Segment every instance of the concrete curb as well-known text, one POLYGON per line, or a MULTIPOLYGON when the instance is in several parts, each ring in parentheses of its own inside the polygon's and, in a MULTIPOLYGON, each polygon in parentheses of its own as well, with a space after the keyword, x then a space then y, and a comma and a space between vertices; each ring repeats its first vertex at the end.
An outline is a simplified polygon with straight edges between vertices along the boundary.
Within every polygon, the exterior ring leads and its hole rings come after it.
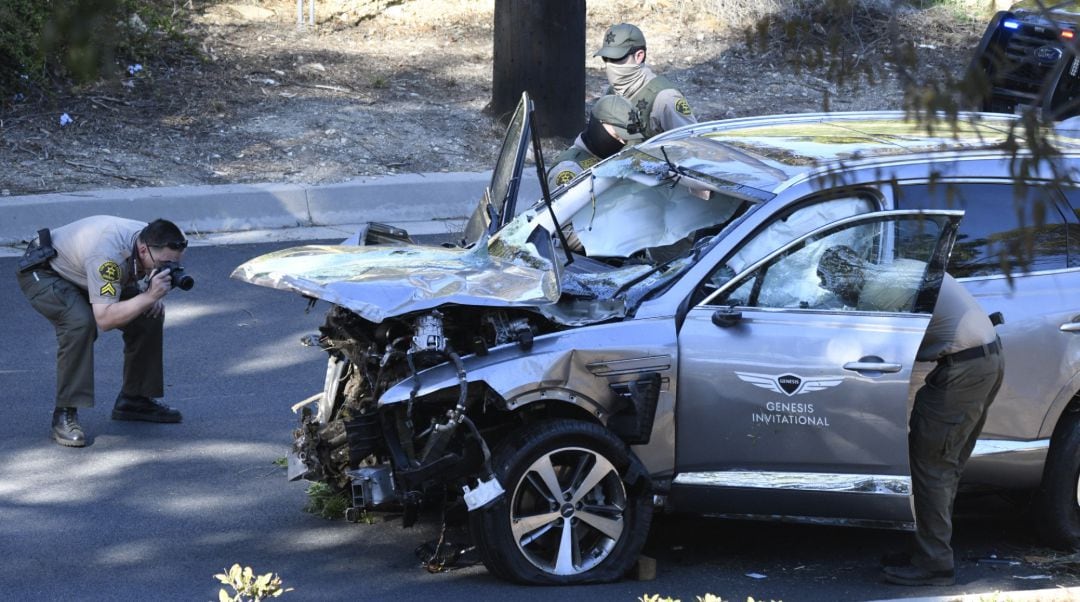
POLYGON ((997 591, 978 594, 964 594, 940 596, 899 598, 886 600, 879 600, 874 602, 1080 602, 1080 586, 1070 588, 1062 588, 1030 590, 997 591))
MULTIPOLYGON (((419 234, 445 232, 452 228, 451 221, 459 231, 475 207, 491 177, 490 172, 482 173, 432 173, 360 178, 339 184, 313 186, 289 184, 262 184, 121 189, 0 198, 0 246, 18 247, 33 238, 38 228, 59 226, 91 215, 106 214, 147 221, 160 217, 172 220, 194 237, 204 233, 237 232, 302 227, 331 226, 378 221, 401 227, 419 234)), ((521 198, 531 200, 532 189, 539 187, 523 185, 521 198)))

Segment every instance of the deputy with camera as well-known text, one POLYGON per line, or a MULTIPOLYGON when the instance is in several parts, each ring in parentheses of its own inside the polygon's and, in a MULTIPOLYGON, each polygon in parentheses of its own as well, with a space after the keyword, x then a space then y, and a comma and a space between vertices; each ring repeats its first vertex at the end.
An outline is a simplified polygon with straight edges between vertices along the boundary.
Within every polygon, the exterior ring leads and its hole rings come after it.
POLYGON ((182 231, 172 222, 161 219, 148 223, 109 216, 94 216, 51 230, 41 230, 19 263, 18 279, 21 290, 33 307, 54 325, 58 344, 56 404, 52 424, 52 438, 61 445, 78 448, 86 445, 86 436, 78 421, 77 410, 94 406, 94 345, 98 331, 122 330, 124 349, 123 384, 111 415, 112 419, 172 423, 181 422, 181 413, 155 399, 163 395, 163 341, 164 297, 175 287, 188 291, 195 281, 184 273, 180 263, 188 243, 182 231))

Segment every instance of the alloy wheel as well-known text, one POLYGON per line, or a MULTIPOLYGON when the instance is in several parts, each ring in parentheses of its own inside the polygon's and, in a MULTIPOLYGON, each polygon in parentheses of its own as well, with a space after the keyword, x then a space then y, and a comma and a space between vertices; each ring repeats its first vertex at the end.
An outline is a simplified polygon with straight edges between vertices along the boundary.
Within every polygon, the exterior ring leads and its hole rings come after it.
POLYGON ((528 467, 514 487, 510 516, 512 533, 519 550, 537 568, 554 575, 574 575, 588 571, 607 557, 623 535, 626 492, 618 472, 605 457, 589 449, 570 447, 547 452, 528 467))

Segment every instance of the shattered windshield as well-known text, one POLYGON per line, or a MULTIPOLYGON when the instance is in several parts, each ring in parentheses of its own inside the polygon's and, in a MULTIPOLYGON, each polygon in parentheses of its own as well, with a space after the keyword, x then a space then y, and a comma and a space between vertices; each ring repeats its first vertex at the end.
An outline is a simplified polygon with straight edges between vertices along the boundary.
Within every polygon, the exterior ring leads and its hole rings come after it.
POLYGON ((556 319, 564 323, 625 315, 644 296, 672 281, 696 260, 700 248, 761 199, 771 197, 760 191, 747 192, 747 187, 631 149, 594 167, 590 175, 577 180, 553 201, 555 218, 568 246, 562 250, 550 212, 541 202, 519 216, 489 241, 490 255, 520 261, 532 255, 560 266, 560 285, 564 296, 558 307, 544 312, 561 312, 556 319), (545 235, 536 236, 538 227, 545 235))
POLYGON ((556 200, 556 211, 572 252, 605 264, 620 266, 628 262, 652 265, 669 261, 687 253, 697 241, 716 234, 755 201, 756 195, 744 194, 745 187, 688 167, 683 163, 670 162, 633 148, 594 167, 590 177, 581 179, 556 200))

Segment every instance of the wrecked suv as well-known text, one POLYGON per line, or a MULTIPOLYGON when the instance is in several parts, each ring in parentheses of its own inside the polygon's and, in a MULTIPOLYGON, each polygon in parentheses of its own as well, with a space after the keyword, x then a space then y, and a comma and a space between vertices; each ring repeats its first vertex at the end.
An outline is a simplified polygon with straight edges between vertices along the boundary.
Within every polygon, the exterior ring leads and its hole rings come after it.
MULTIPOLYGON (((312 340, 330 354, 323 391, 295 406, 301 420, 289 458, 289 476, 325 482, 350 493, 355 510, 402 506, 408 523, 426 503, 467 510, 470 533, 487 568, 500 577, 524 583, 563 584, 618 580, 635 562, 655 511, 874 527, 912 528, 906 427, 912 395, 929 367, 914 361, 947 266, 991 312, 1002 311, 1007 375, 964 477, 968 488, 1037 489, 1039 525, 1055 544, 1075 547, 1080 537, 1078 470, 1080 463, 1080 275, 1080 189, 1034 172, 1019 198, 1007 173, 1014 156, 999 150, 1015 118, 1001 115, 964 115, 949 133, 934 137, 896 113, 851 113, 764 117, 700 124, 669 132, 600 163, 516 216, 515 201, 531 129, 531 107, 526 97, 513 117, 493 179, 458 248, 401 244, 405 234, 377 226, 343 246, 303 246, 257 257, 235 269, 234 278, 330 302, 325 324, 312 340), (861 293, 840 298, 822 287, 818 263, 825 251, 843 245, 869 265, 861 293), (1010 265, 1017 244, 1033 251, 1010 265)), ((1080 141, 1058 137, 1062 165, 1080 162, 1080 141)))

